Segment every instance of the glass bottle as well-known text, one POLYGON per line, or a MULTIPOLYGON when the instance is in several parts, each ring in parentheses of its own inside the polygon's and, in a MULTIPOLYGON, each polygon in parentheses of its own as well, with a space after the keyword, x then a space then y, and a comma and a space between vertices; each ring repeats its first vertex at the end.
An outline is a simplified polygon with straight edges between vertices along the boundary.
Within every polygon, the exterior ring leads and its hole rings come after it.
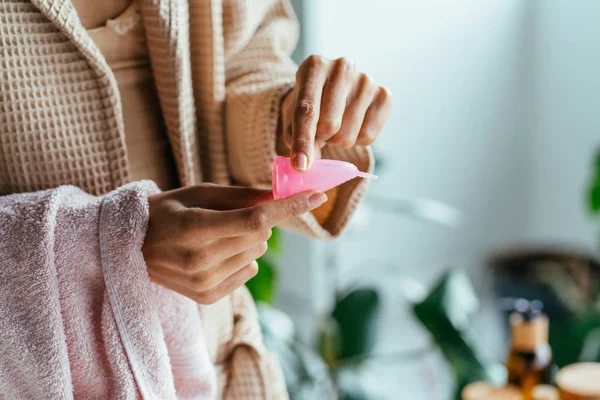
POLYGON ((509 318, 511 337, 511 346, 507 361, 508 382, 520 388, 523 395, 523 400, 534 400, 534 390, 537 385, 549 383, 550 379, 552 358, 552 352, 548 343, 549 319, 542 311, 542 304, 538 301, 529 301, 522 299, 516 302, 515 307, 509 318))

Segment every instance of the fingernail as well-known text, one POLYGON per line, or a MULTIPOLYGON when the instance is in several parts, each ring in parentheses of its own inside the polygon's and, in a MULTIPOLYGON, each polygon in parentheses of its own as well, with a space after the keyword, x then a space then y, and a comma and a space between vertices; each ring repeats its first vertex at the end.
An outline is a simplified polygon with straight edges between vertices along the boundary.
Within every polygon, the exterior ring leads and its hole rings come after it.
POLYGON ((318 192, 311 195, 308 200, 311 207, 315 208, 315 207, 319 206, 327 201, 327 196, 323 193, 322 192, 318 192))
POLYGON ((308 167, 308 159, 306 155, 302 153, 301 153, 294 155, 293 161, 293 165, 295 169, 302 171, 306 171, 308 167))

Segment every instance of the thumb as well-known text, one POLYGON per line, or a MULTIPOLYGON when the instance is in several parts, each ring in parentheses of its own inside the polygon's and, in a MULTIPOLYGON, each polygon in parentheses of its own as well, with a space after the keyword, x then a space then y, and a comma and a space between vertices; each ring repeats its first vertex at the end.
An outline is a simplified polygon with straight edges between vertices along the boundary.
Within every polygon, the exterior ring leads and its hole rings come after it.
POLYGON ((244 208, 253 206, 264 202, 273 200, 272 191, 253 188, 236 186, 226 186, 210 184, 201 184, 201 185, 185 187, 174 191, 175 197, 183 204, 187 207, 198 207, 206 209, 219 210, 231 210, 244 208))
MULTIPOLYGON (((327 201, 327 197, 324 193, 317 191, 306 191, 283 199, 267 202, 250 208, 249 218, 263 219, 262 224, 266 225, 269 229, 290 219, 311 211, 327 201)), ((250 221, 250 226, 257 221, 250 221)), ((256 223, 255 226, 260 226, 261 223, 256 223)))
POLYGON ((297 194, 284 199, 271 201, 267 202, 243 209, 222 212, 219 216, 219 224, 222 237, 230 236, 238 236, 272 228, 294 217, 301 215, 318 207, 326 201, 327 197, 324 193, 316 191, 309 191, 297 194))

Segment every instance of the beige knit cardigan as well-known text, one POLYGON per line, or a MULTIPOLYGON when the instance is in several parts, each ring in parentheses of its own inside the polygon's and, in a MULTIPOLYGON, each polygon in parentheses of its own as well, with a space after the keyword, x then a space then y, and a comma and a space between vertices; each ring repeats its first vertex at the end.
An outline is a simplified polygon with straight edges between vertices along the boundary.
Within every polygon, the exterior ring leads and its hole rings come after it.
MULTIPOLYGON (((271 163, 275 156, 275 139, 281 98, 293 84, 296 67, 289 57, 297 38, 297 23, 287 0, 141 0, 141 7, 156 85, 181 184, 190 185, 205 181, 260 186, 269 186, 271 176, 271 163)), ((118 87, 109 67, 82 25, 70 0, 3 0, 0 4, 0 193, 24 192, 72 184, 94 194, 103 194, 129 181, 128 165, 118 87)), ((345 185, 336 196, 336 204, 328 221, 321 227, 310 213, 294 222, 296 230, 324 238, 339 235, 364 191, 364 183, 357 180, 345 185)), ((356 147, 350 150, 324 149, 324 157, 352 161, 363 171, 371 168, 371 158, 368 148, 356 147)))
MULTIPOLYGON (((297 37, 297 23, 287 0, 141 0, 142 18, 145 26, 152 67, 168 136, 175 158, 181 185, 191 185, 206 181, 268 187, 271 179, 271 165, 275 155, 275 139, 282 96, 293 86, 296 67, 289 57, 297 37)), ((65 184, 76 185, 93 194, 103 194, 130 181, 119 92, 114 76, 100 52, 82 26, 70 0, 1 0, 0 5, 0 193, 5 194, 45 189, 65 184)), ((364 182, 354 180, 340 187, 330 218, 321 227, 310 213, 292 222, 296 230, 322 238, 336 236, 342 231, 364 191, 364 182)), ((202 312, 209 318, 207 338, 212 358, 217 364, 230 357, 235 298, 227 298, 202 312)), ((343 150, 325 147, 323 156, 350 161, 366 172, 372 168, 370 150, 363 147, 343 150)))

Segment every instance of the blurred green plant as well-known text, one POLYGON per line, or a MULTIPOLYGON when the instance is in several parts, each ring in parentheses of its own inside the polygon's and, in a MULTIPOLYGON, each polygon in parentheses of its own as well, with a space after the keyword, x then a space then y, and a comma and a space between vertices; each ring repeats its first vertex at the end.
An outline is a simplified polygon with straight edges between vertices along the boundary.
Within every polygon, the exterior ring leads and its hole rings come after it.
POLYGON ((588 193, 588 203, 590 212, 595 215, 600 214, 600 149, 599 149, 594 159, 592 177, 589 184, 588 193))
POLYGON ((289 316, 273 307, 277 278, 277 270, 275 266, 281 253, 281 235, 279 229, 275 228, 268 242, 268 252, 258 260, 259 273, 246 284, 256 302, 260 321, 266 347, 278 355, 292 400, 325 399, 364 400, 373 399, 369 391, 362 387, 358 367, 369 358, 373 349, 380 316, 380 300, 376 290, 368 288, 359 288, 343 294, 337 293, 338 299, 330 314, 322 317, 319 329, 319 341, 316 349, 304 345, 297 337, 295 328, 289 316))
MULTIPOLYGON (((564 318, 550 320, 550 344, 553 350, 554 360, 558 367, 581 361, 600 361, 600 293, 596 294, 595 298, 582 300, 582 296, 577 296, 572 294, 582 290, 576 284, 571 276, 563 276, 558 279, 554 279, 555 284, 549 283, 550 288, 556 296, 571 313, 564 318)), ((589 182, 586 189, 586 199, 587 211, 596 218, 600 215, 600 147, 594 155, 589 182)), ((597 251, 600 252, 600 231, 598 231, 597 251)))
POLYGON ((258 301, 257 306, 266 348, 278 355, 290 395, 292 400, 324 399, 365 400, 376 399, 371 392, 362 385, 360 377, 360 366, 371 357, 380 321, 380 302, 378 292, 369 288, 360 288, 350 291, 339 298, 330 314, 323 317, 319 328, 320 332, 317 348, 312 348, 303 344, 297 337, 295 328, 289 316, 267 303, 258 301))
POLYGON ((460 400, 460 393, 465 385, 475 381, 488 381, 498 383, 502 383, 504 372, 503 367, 496 363, 486 362, 476 351, 470 336, 470 330, 473 319, 479 308, 479 301, 470 280, 463 271, 451 269, 446 272, 424 299, 413 303, 413 310, 416 317, 429 332, 446 360, 454 376, 456 384, 455 398, 460 400))
MULTIPOLYGON (((382 359, 398 362, 426 356, 432 348, 418 349, 411 353, 377 354, 373 352, 380 324, 380 294, 373 288, 361 287, 336 295, 337 300, 331 312, 320 319, 317 348, 307 347, 297 337, 290 317, 271 306, 277 278, 275 264, 280 250, 280 233, 275 230, 269 242, 269 252, 259 260, 259 274, 247 284, 257 303, 266 346, 278 355, 292 400, 319 399, 370 400, 378 398, 361 378, 361 369, 365 362, 382 359)), ((414 315, 430 334, 432 341, 446 360, 456 382, 455 398, 459 400, 461 389, 468 383, 479 380, 501 383, 505 378, 505 370, 502 365, 484 360, 477 352, 471 336, 471 325, 479 307, 479 302, 471 283, 465 273, 459 270, 448 270, 428 293, 417 281, 399 286, 407 289, 406 298, 412 305, 414 315)), ((551 342, 556 362, 560 367, 577 361, 600 361, 600 292, 598 298, 588 305, 577 308, 570 317, 560 321, 551 321, 551 342)), ((442 204, 429 201, 393 200, 371 196, 370 202, 380 210, 454 227, 459 221, 460 214, 442 204)), ((594 159, 592 176, 586 192, 587 210, 594 216, 600 215, 600 148, 594 159)), ((561 279, 562 285, 549 285, 554 291, 563 292, 569 283, 561 279)), ((600 231, 598 245, 600 251, 600 231)))
MULTIPOLYGON (((277 355, 280 361, 291 400, 335 399, 346 400, 378 400, 377 389, 363 376, 363 367, 370 362, 404 362, 422 359, 432 352, 433 345, 404 352, 378 353, 374 351, 378 333, 381 328, 381 295, 375 288, 362 286, 343 291, 335 288, 335 303, 329 313, 319 318, 316 348, 304 345, 297 336, 295 327, 289 316, 273 307, 274 296, 277 280, 276 262, 281 251, 281 238, 279 230, 275 229, 268 243, 270 249, 259 261, 259 273, 246 284, 257 303, 259 317, 266 347, 277 355)), ((450 272, 429 296, 414 306, 417 317, 432 334, 433 339, 440 347, 460 378, 465 378, 471 373, 475 376, 489 376, 488 367, 472 351, 463 336, 463 330, 477 302, 465 276, 450 272), (455 333, 447 336, 448 329, 456 329, 455 333)), ((367 200, 379 211, 448 226, 454 226, 460 222, 460 216, 457 211, 439 202, 428 200, 389 199, 370 195, 367 200)), ((378 162, 376 168, 378 175, 385 164, 378 162)))
MULTIPOLYGON (((551 321, 550 343, 553 349, 555 361, 559 367, 578 361, 600 361, 600 292, 591 301, 579 302, 579 307, 563 321, 551 321)), ((594 156, 590 178, 586 192, 586 201, 588 212, 595 217, 600 216, 600 147, 594 156)), ((571 279, 561 279, 562 286, 567 285, 576 286, 571 279)), ((561 293, 565 291, 553 288, 556 295, 561 299, 561 293)), ((600 251, 600 232, 598 232, 597 250, 600 251)))
MULTIPOLYGON (((470 323, 478 308, 478 302, 475 292, 466 275, 460 271, 450 270, 443 276, 424 299, 413 302, 413 310, 416 317, 430 333, 432 338, 447 361, 455 377, 456 387, 455 398, 460 400, 460 392, 465 385, 473 381, 482 380, 501 383, 505 376, 505 368, 500 364, 487 362, 478 355, 470 338, 470 323)), ((578 308, 568 318, 558 321, 551 321, 550 332, 550 343, 553 349, 556 364, 560 367, 579 361, 600 361, 600 292, 595 300, 578 308)), ((588 211, 595 216, 600 216, 600 148, 594 159, 592 176, 587 191, 588 211)), ((558 298, 564 301, 565 285, 577 286, 572 282, 561 279, 561 285, 548 285, 556 293, 558 298)), ((600 235, 597 248, 600 250, 600 235)), ((569 304, 565 304, 565 308, 572 308, 569 304)))
POLYGON ((257 275, 248 281, 246 285, 255 300, 272 304, 274 300, 274 295, 277 277, 277 272, 274 266, 278 257, 281 253, 281 238, 279 228, 273 228, 271 237, 267 240, 268 249, 267 253, 262 257, 257 260, 259 269, 257 275))

